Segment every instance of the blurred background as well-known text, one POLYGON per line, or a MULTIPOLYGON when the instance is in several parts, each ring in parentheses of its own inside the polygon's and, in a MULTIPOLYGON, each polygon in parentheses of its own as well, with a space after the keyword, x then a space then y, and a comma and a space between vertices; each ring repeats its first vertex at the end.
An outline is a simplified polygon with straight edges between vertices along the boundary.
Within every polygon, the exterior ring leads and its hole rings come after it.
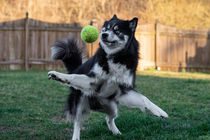
MULTIPOLYGON (((210 4, 209 0, 119 0, 44 0, 0 0, 0 69, 4 70, 15 69, 24 69, 28 70, 33 69, 63 69, 62 63, 52 61, 50 48, 55 41, 69 34, 74 35, 80 38, 80 31, 86 25, 91 24, 99 29, 105 20, 109 20, 115 13, 121 19, 131 19, 134 17, 139 17, 139 24, 136 31, 136 37, 140 44, 140 57, 138 69, 142 70, 155 68, 170 71, 186 71, 193 72, 195 71, 210 72, 210 4)), ((92 44, 86 44, 80 40, 81 45, 86 45, 86 54, 87 58, 91 57, 97 49, 99 40, 92 44)))
POLYGON ((1 0, 0 7, 0 22, 14 20, 22 18, 25 18, 25 13, 28 12, 29 14, 29 18, 31 18, 43 21, 55 23, 65 23, 80 22, 89 21, 92 19, 96 19, 100 21, 108 20, 113 14, 117 14, 121 18, 126 19, 130 19, 135 16, 139 18, 139 23, 142 24, 149 23, 153 23, 157 20, 162 24, 175 26, 176 27, 185 29, 189 29, 210 28, 210 0, 119 0, 59 0, 61 1, 55 0, 1 0))

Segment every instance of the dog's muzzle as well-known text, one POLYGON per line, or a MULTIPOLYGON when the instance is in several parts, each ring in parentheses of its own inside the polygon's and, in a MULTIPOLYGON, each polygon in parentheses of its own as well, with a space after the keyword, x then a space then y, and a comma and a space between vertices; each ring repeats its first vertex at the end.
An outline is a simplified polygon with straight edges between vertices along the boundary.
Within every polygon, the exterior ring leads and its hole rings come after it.
POLYGON ((118 42, 116 40, 110 41, 108 39, 109 34, 107 33, 103 33, 102 35, 101 33, 102 39, 102 41, 105 43, 114 44, 118 42))

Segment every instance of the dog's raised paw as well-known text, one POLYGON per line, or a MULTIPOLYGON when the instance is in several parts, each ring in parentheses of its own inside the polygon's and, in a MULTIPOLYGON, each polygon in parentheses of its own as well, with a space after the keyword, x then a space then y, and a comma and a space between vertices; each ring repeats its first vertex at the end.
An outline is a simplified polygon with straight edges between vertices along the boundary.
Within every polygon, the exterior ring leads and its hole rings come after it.
POLYGON ((57 73, 56 71, 52 71, 48 72, 48 77, 49 79, 58 80, 58 82, 60 78, 58 78, 57 73))

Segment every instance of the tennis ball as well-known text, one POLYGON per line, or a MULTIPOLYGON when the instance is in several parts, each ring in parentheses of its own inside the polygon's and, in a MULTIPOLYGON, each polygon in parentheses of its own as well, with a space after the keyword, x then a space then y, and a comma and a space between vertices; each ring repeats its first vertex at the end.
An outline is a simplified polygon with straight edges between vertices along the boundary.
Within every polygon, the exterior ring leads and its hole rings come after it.
POLYGON ((81 32, 81 37, 84 42, 88 43, 92 43, 96 41, 99 36, 99 32, 98 31, 94 26, 89 25, 85 27, 84 27, 81 32))

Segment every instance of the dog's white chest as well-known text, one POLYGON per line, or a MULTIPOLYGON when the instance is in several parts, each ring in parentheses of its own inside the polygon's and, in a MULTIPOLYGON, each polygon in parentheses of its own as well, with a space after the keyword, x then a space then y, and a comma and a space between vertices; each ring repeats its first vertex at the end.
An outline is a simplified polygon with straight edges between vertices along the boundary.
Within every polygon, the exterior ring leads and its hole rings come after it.
POLYGON ((118 63, 113 63, 113 61, 112 60, 108 61, 108 63, 110 70, 108 82, 110 80, 121 84, 132 85, 133 81, 133 75, 132 77, 131 73, 129 69, 128 70, 126 66, 118 63))
POLYGON ((133 80, 133 76, 130 71, 125 65, 122 65, 118 63, 113 63, 113 60, 109 60, 108 62, 109 68, 109 72, 108 74, 97 64, 96 63, 93 69, 94 73, 96 74, 99 79, 107 80, 107 81, 111 83, 113 82, 129 86, 132 86, 133 80))

